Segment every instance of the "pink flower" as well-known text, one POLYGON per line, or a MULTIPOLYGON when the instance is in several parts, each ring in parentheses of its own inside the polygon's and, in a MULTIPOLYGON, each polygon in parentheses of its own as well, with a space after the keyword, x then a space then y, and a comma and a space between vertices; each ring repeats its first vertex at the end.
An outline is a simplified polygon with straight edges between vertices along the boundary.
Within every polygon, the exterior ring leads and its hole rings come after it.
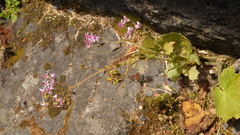
POLYGON ((58 103, 61 104, 57 107, 62 107, 63 106, 63 102, 62 97, 58 99, 58 103))
POLYGON ((44 99, 43 97, 41 104, 43 106, 47 106, 44 100, 44 99))
POLYGON ((136 30, 137 29, 141 27, 141 25, 137 20, 137 24, 135 26, 136 30))
POLYGON ((49 84, 49 82, 45 79, 43 82, 43 85, 45 89, 49 84))
POLYGON ((47 93, 51 94, 52 93, 51 90, 52 90, 51 87, 47 87, 46 90, 47 93))
POLYGON ((127 30, 126 37, 131 37, 131 33, 133 30, 133 28, 132 27, 128 27, 127 30))
POLYGON ((56 93, 53 97, 54 100, 53 105, 54 103, 54 107, 62 107, 63 105, 63 101, 61 96, 59 99, 56 93))
POLYGON ((86 45, 85 48, 88 49, 90 48, 90 45, 86 45))
POLYGON ((88 33, 89 35, 89 32, 88 32, 86 33, 85 34, 85 39, 87 40, 89 37, 88 33))
POLYGON ((120 27, 124 27, 124 25, 125 23, 130 21, 124 14, 123 19, 121 19, 120 23, 118 23, 119 28, 120 27))
POLYGON ((86 40, 85 44, 88 45, 89 45, 93 42, 90 40, 86 40))
POLYGON ((45 80, 48 76, 48 73, 47 73, 43 75, 43 77, 45 80))
POLYGON ((50 74, 50 79, 54 79, 55 73, 51 73, 53 74, 50 74))
POLYGON ((126 23, 122 20, 124 19, 121 19, 120 23, 117 25, 120 27, 125 27, 123 25, 126 23))
POLYGON ((40 88, 39 89, 41 92, 41 98, 44 98, 45 90, 40 88))
POLYGON ((129 21, 130 21, 124 14, 123 19, 124 24, 129 21))
POLYGON ((117 25, 120 27, 124 27, 122 22, 121 22, 117 25))
POLYGON ((53 97, 53 98, 56 102, 58 96, 57 95, 56 93, 53 97))
POLYGON ((94 34, 91 38, 93 42, 94 42, 98 41, 99 37, 95 35, 94 34))
POLYGON ((85 32, 85 38, 86 42, 85 40, 86 47, 85 45, 86 49, 90 48, 90 45, 94 42, 98 41, 99 39, 99 37, 95 35, 94 36, 91 32, 90 36, 88 31, 86 34, 85 32))

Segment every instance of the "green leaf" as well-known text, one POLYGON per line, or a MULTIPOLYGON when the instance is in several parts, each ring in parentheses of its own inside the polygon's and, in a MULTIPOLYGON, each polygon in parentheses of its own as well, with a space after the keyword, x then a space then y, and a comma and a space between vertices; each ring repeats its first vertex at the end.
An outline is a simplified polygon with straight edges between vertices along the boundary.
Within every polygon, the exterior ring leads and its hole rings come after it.
POLYGON ((170 70, 166 73, 167 75, 167 76, 171 78, 173 82, 176 82, 181 74, 182 74, 182 72, 181 68, 175 68, 170 70))
POLYGON ((231 118, 234 117, 237 119, 240 118, 240 74, 236 74, 233 66, 228 68, 224 69, 220 76, 219 85, 218 87, 214 87, 213 95, 214 99, 215 107, 216 105, 217 115, 220 117, 225 121, 226 121, 231 118))
POLYGON ((160 48, 156 45, 155 40, 151 37, 147 35, 146 34, 144 41, 143 39, 142 47, 140 51, 143 55, 148 56, 148 55, 152 55, 156 56, 160 51, 160 48))
POLYGON ((197 53, 195 52, 194 52, 190 54, 189 57, 189 61, 193 63, 191 64, 198 63, 196 64, 201 65, 201 62, 197 53))
POLYGON ((14 23, 17 19, 18 18, 16 14, 12 14, 11 17, 12 22, 14 23))
POLYGON ((192 53, 193 49, 193 48, 189 40, 183 35, 179 33, 167 33, 169 34, 164 34, 163 33, 162 38, 159 39, 158 42, 157 42, 160 47, 164 47, 164 45, 166 42, 170 42, 171 41, 175 42, 174 47, 173 54, 177 55, 181 57, 188 58, 191 53, 192 53))
POLYGON ((166 54, 170 55, 171 52, 172 54, 174 47, 173 46, 175 42, 171 41, 170 42, 166 42, 164 45, 164 49, 166 52, 166 54))
POLYGON ((181 66, 177 65, 176 66, 176 62, 175 64, 171 62, 168 62, 167 68, 165 72, 168 77, 172 79, 173 82, 176 82, 181 74, 182 74, 182 70, 181 66))
POLYGON ((196 66, 191 66, 193 67, 188 67, 190 68, 186 69, 187 71, 184 75, 189 77, 190 80, 194 80, 198 79, 198 76, 199 72, 196 68, 196 66))

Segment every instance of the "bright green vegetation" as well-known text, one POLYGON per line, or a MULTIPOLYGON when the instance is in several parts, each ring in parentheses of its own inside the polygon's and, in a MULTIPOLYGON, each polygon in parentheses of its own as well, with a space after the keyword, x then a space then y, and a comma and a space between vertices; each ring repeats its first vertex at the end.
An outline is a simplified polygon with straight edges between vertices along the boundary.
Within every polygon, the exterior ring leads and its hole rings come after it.
POLYGON ((237 119, 240 118, 240 86, 239 88, 240 80, 240 74, 235 73, 234 67, 232 66, 223 70, 223 71, 221 74, 219 81, 219 85, 218 87, 214 87, 214 92, 213 92, 215 107, 216 105, 217 115, 220 117, 225 121, 234 117, 237 119))
POLYGON ((17 14, 19 3, 20 5, 20 1, 16 0, 5 0, 6 4, 5 6, 6 6, 5 10, 3 10, 0 14, 0 18, 5 18, 6 20, 11 19, 13 23, 14 22, 15 22, 18 17, 18 12, 17 14))
POLYGON ((151 58, 156 59, 160 59, 167 60, 167 65, 166 74, 175 82, 177 81, 181 74, 183 74, 193 80, 197 79, 197 77, 199 73, 196 68, 196 65, 200 65, 202 63, 201 62, 198 55, 194 50, 191 43, 190 42, 186 37, 179 33, 169 33, 167 34, 163 34, 161 38, 155 38, 148 35, 143 42, 143 46, 142 46, 139 54, 147 59, 151 58))

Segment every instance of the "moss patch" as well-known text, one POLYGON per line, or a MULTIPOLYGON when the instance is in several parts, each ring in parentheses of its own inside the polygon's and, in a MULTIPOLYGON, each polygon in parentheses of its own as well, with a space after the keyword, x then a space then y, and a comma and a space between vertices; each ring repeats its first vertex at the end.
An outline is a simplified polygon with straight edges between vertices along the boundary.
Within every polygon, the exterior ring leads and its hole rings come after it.
POLYGON ((66 79, 66 75, 61 75, 59 79, 59 83, 65 83, 66 79))
POLYGON ((11 67, 20 59, 23 54, 24 54, 25 50, 24 48, 19 47, 16 49, 11 50, 11 53, 14 54, 10 56, 12 57, 6 59, 6 60, 3 64, 3 66, 2 64, 3 68, 7 68, 11 67))
POLYGON ((46 70, 48 70, 52 68, 52 64, 48 63, 44 63, 43 65, 43 69, 46 70))
POLYGON ((175 100, 176 96, 175 95, 163 94, 158 94, 151 97, 145 97, 142 101, 142 109, 138 112, 137 117, 133 117, 131 116, 131 127, 130 135, 137 134, 181 134, 181 131, 179 125, 179 113, 180 111, 178 105, 179 104, 177 100, 175 100))
POLYGON ((58 97, 61 97, 63 101, 63 107, 55 107, 54 104, 52 97, 53 96, 48 97, 50 98, 45 101, 48 102, 49 102, 48 111, 48 113, 51 118, 55 117, 60 114, 62 110, 67 110, 70 106, 72 103, 71 97, 70 94, 70 90, 68 90, 68 86, 69 85, 65 84, 66 77, 65 75, 61 75, 58 80, 57 79, 53 90, 52 91, 52 95, 58 95, 58 97))
POLYGON ((62 51, 64 55, 69 55, 72 51, 72 50, 71 46, 65 46, 62 51))
POLYGON ((62 97, 64 106, 62 107, 54 107, 53 103, 52 98, 47 100, 47 102, 49 102, 50 103, 48 109, 48 113, 51 118, 52 118, 60 114, 62 110, 67 110, 71 104, 71 98, 69 94, 68 87, 67 85, 63 84, 57 84, 54 89, 53 91, 53 95, 56 95, 57 93, 58 97, 62 97))

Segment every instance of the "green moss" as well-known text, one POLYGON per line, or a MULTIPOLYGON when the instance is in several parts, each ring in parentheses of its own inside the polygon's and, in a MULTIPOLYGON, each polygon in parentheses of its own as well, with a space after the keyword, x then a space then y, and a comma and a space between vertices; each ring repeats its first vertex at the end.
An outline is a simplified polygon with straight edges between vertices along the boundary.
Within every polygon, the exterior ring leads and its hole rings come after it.
POLYGON ((7 59, 6 62, 3 63, 3 68, 7 68, 11 67, 20 59, 23 54, 24 54, 25 50, 24 48, 18 47, 18 48, 11 51, 11 53, 15 54, 14 55, 7 59))
POLYGON ((44 42, 40 42, 39 45, 40 46, 44 49, 43 50, 47 49, 51 41, 52 41, 54 32, 59 31, 66 31, 68 27, 69 21, 69 17, 65 16, 60 13, 57 13, 58 11, 54 9, 51 5, 43 2, 33 2, 24 7, 24 8, 21 12, 25 13, 23 17, 25 21, 25 25, 23 29, 19 30, 18 35, 23 35, 22 32, 25 31, 26 31, 27 26, 30 22, 38 24, 38 29, 31 33, 26 32, 26 36, 23 38, 26 38, 28 41, 29 43, 30 41, 34 44, 36 44, 41 40, 44 42))
POLYGON ((52 64, 48 63, 44 63, 43 65, 43 69, 46 70, 48 70, 52 68, 52 64))
POLYGON ((53 105, 53 101, 51 96, 50 98, 45 101, 48 102, 49 102, 48 111, 49 116, 52 118, 60 114, 62 110, 66 110, 70 107, 72 100, 71 102, 71 98, 69 94, 70 90, 69 92, 68 87, 66 84, 61 84, 58 82, 57 82, 54 88, 53 93, 52 95, 56 95, 57 93, 58 97, 63 97, 61 98, 65 101, 63 102, 64 106, 62 107, 54 107, 53 105))
POLYGON ((55 117, 61 113, 62 109, 63 108, 57 107, 53 107, 53 102, 50 102, 50 104, 48 108, 48 113, 51 118, 55 117))

